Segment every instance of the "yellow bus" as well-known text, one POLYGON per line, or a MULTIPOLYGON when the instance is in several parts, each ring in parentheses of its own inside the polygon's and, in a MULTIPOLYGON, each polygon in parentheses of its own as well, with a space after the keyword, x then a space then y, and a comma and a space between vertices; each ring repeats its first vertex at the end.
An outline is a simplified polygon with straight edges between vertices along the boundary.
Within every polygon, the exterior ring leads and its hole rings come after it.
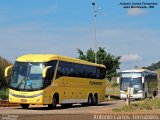
POLYGON ((80 103, 90 105, 95 105, 105 100, 105 92, 106 82, 105 75, 106 71, 104 65, 98 64, 93 63, 82 60, 77 59, 59 55, 51 54, 29 54, 27 55, 21 56, 17 58, 13 66, 8 66, 5 70, 5 76, 8 77, 9 70, 12 70, 9 92, 9 103, 16 103, 21 104, 22 108, 27 109, 30 104, 37 105, 48 105, 49 108, 56 108, 57 103, 63 105, 61 106, 71 105, 75 103, 80 103))

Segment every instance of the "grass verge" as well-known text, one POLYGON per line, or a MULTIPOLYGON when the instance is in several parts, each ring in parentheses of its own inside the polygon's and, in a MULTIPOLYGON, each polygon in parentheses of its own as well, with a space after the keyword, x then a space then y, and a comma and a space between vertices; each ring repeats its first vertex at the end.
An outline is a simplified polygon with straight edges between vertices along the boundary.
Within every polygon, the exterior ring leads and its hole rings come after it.
POLYGON ((120 92, 119 87, 115 87, 114 89, 111 87, 110 87, 106 88, 106 90, 105 97, 107 101, 110 100, 119 100, 120 98, 119 94, 120 96, 120 92))
POLYGON ((157 98, 153 100, 152 99, 148 99, 141 101, 140 101, 136 103, 131 103, 129 106, 125 105, 119 108, 112 109, 114 110, 112 111, 119 112, 132 112, 140 110, 147 110, 160 109, 160 98, 157 98))

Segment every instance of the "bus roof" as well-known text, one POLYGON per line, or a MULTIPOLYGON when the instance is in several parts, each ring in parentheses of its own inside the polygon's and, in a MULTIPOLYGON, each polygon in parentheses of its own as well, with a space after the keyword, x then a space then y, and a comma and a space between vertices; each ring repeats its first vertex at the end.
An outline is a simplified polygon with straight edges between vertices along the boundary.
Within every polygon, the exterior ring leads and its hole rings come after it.
POLYGON ((58 60, 70 62, 82 64, 90 65, 94 66, 105 67, 105 66, 101 64, 97 64, 93 63, 78 59, 65 56, 54 54, 26 54, 28 55, 24 55, 17 58, 16 61, 21 62, 45 62, 53 60, 58 60))
POLYGON ((150 70, 144 69, 132 69, 130 70, 125 70, 121 72, 152 72, 150 70))

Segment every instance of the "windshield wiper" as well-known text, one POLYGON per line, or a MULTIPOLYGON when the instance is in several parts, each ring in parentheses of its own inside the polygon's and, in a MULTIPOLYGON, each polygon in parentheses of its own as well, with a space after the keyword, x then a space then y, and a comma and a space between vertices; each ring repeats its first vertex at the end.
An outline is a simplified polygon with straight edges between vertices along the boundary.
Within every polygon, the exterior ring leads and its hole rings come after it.
POLYGON ((23 83, 24 85, 26 81, 26 77, 24 77, 19 83, 16 88, 17 90, 23 83))
POLYGON ((32 83, 28 85, 27 83, 28 81, 29 80, 25 81, 24 89, 27 87, 25 86, 30 86, 31 90, 34 89, 32 87, 32 83))

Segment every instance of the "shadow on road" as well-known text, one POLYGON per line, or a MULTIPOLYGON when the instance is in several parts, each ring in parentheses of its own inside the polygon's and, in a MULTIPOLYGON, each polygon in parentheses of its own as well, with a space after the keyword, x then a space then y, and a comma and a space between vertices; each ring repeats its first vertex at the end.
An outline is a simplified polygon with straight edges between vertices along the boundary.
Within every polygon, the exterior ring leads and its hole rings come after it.
MULTIPOLYGON (((109 103, 101 103, 95 106, 87 106, 79 104, 74 104, 70 107, 61 107, 60 105, 56 105, 58 106, 54 109, 51 109, 47 107, 49 106, 37 107, 39 106, 35 107, 37 106, 32 106, 27 109, 30 110, 63 110, 67 109, 80 108, 86 108, 97 107, 104 106, 108 106, 116 104, 117 103, 111 103, 107 102, 109 103)), ((24 109, 22 108, 15 108, 18 109, 24 109)))

